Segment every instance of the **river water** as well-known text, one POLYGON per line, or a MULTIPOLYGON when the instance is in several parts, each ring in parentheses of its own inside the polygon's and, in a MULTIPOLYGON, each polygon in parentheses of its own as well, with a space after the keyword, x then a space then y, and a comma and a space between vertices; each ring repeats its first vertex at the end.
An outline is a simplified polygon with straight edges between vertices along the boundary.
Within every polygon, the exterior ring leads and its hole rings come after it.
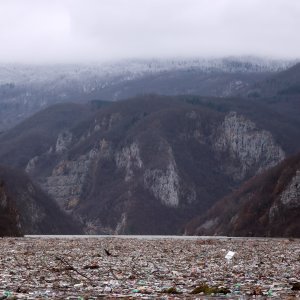
MULTIPOLYGON (((181 235, 183 236, 177 235, 25 235, 25 237, 30 238, 39 238, 43 239, 43 238, 47 239, 51 238, 70 239, 82 239, 97 238, 101 239, 106 238, 116 238, 127 239, 162 240, 167 239, 192 240, 209 240, 213 239, 216 240, 231 240, 229 239, 238 240, 285 240, 288 238, 281 238, 259 237, 238 237, 216 236, 187 236, 181 235)), ((300 240, 296 238, 293 240, 300 240)))

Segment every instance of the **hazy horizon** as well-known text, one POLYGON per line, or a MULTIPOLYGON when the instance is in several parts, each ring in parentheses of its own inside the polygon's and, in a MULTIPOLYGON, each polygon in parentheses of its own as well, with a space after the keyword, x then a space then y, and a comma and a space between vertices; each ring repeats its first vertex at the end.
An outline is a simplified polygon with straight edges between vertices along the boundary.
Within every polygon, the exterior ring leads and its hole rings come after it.
POLYGON ((0 63, 47 64, 90 63, 128 59, 201 58, 215 58, 237 56, 255 56, 276 59, 300 59, 300 40, 298 33, 300 26, 300 1, 296 0, 227 0, 124 0, 26 0, 2 0, 0 4, 0 63))

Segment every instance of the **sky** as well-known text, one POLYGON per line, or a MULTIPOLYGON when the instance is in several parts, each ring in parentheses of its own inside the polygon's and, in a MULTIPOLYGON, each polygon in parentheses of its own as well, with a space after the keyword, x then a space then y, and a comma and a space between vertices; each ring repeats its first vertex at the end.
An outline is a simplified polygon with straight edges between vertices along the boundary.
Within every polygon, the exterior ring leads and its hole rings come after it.
POLYGON ((237 56, 250 55, 277 58, 300 58, 300 0, 0 0, 0 62, 10 63, 14 62, 25 63, 71 63, 90 62, 136 58, 210 57, 237 56))

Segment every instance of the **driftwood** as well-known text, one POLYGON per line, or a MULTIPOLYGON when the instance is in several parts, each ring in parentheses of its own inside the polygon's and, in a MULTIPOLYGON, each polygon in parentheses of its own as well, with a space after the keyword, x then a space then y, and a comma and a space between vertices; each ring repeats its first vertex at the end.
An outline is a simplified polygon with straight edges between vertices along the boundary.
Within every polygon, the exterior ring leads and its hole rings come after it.
POLYGON ((55 256, 55 259, 62 262, 64 264, 68 267, 68 270, 71 270, 75 272, 81 276, 89 280, 90 281, 92 281, 92 279, 81 272, 73 266, 65 259, 61 257, 57 256, 55 256))

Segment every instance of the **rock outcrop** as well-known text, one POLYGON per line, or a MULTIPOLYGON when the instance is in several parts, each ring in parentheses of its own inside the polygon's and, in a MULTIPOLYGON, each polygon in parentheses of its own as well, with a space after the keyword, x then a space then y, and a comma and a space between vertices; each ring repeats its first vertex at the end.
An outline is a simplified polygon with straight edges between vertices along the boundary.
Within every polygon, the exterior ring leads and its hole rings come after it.
POLYGON ((194 219, 186 227, 186 234, 213 235, 246 236, 300 237, 300 154, 299 154, 284 161, 278 165, 262 174, 255 177, 246 182, 240 189, 216 203, 205 215, 194 219))
POLYGON ((158 169, 150 170, 146 170, 144 174, 144 184, 147 189, 149 189, 152 194, 165 205, 171 207, 179 207, 179 177, 174 166, 174 164, 170 163, 165 170, 158 169))
POLYGON ((16 170, 8 168, 0 167, 0 235, 8 235, 35 234, 78 234, 82 233, 81 227, 69 216, 62 212, 54 201, 30 180, 26 174, 16 170))
MULTIPOLYGON (((43 125, 43 118, 38 114, 23 126, 5 134, 5 139, 0 137, 0 164, 5 162, 26 170, 28 174, 43 190, 55 200, 59 207, 80 222, 86 234, 175 234, 198 213, 203 214, 221 198, 228 194, 245 180, 271 167, 300 146, 298 124, 289 121, 288 116, 277 115, 261 104, 257 106, 250 102, 246 102, 241 106, 239 100, 209 99, 198 97, 180 97, 143 96, 114 103, 93 110, 84 109, 84 116, 78 116, 78 122, 74 121, 72 110, 78 113, 78 106, 62 109, 70 114, 61 119, 61 113, 57 106, 52 113, 52 123, 48 117, 43 125), (36 119, 41 123, 42 133, 36 133, 36 119), (281 132, 282 123, 293 130, 281 132), (8 151, 14 146, 15 150, 25 146, 26 151, 8 151), (271 115, 270 122, 266 125, 263 118, 271 115), (48 138, 46 128, 52 129, 48 138), (61 124, 56 123, 59 118, 61 124)), ((210 228, 217 222, 216 218, 206 223, 205 227, 210 228)))
POLYGON ((54 198, 61 208, 67 210, 71 210, 78 203, 81 196, 84 184, 97 158, 98 150, 92 149, 87 153, 80 156, 73 160, 61 160, 58 164, 54 166, 51 175, 46 177, 44 182, 42 186, 46 192, 54 198))
POLYGON ((300 206, 300 170, 299 168, 296 172, 295 176, 292 179, 290 183, 284 191, 282 192, 280 200, 283 205, 289 208, 299 208, 300 206))
POLYGON ((226 115, 224 121, 219 128, 216 135, 213 140, 214 148, 217 153, 226 153, 236 164, 229 160, 225 163, 225 167, 224 171, 232 175, 235 180, 242 180, 251 174, 256 174, 275 165, 285 158, 285 153, 279 145, 275 143, 273 136, 270 132, 257 128, 256 123, 233 111, 226 115))
POLYGON ((72 133, 67 130, 66 131, 60 132, 57 139, 55 147, 55 151, 58 153, 59 153, 63 152, 67 150, 69 145, 71 144, 72 140, 72 133))
POLYGON ((133 143, 127 147, 123 147, 121 151, 116 153, 115 157, 116 163, 117 168, 126 170, 125 171, 125 181, 129 181, 133 177, 134 173, 134 169, 137 168, 139 169, 142 168, 143 164, 140 156, 140 152, 138 144, 135 142, 133 143))

